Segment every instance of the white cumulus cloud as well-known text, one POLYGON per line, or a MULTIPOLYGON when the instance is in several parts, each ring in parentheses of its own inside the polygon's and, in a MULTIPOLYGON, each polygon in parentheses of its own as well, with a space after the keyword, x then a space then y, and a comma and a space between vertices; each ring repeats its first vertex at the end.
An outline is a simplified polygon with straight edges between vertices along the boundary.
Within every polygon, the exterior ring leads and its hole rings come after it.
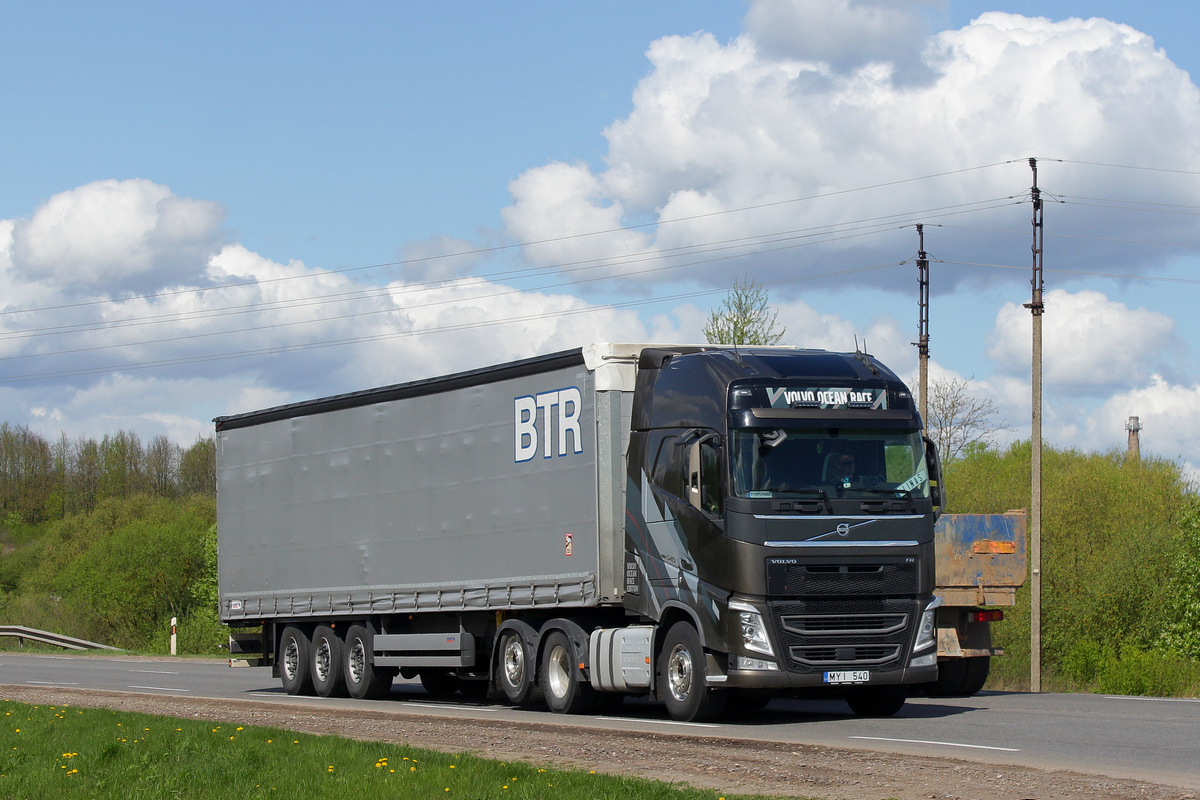
MULTIPOLYGON (((1043 317, 1043 376, 1046 384, 1062 387, 1082 387, 1097 390, 1127 387, 1147 380, 1152 372, 1164 369, 1181 350, 1182 344, 1176 335, 1174 320, 1161 313, 1144 309, 1132 309, 1122 303, 1110 300, 1102 293, 1086 289, 1075 293, 1055 289, 1044 294, 1045 313, 1043 317)), ((1032 327, 1030 311, 1015 303, 1006 303, 998 313, 988 354, 1002 371, 1012 374, 1028 374, 1032 360, 1032 327)))
POLYGON ((31 218, 10 221, 9 267, 29 279, 49 281, 64 289, 112 290, 157 288, 201 275, 208 257, 219 247, 224 211, 218 203, 177 197, 169 188, 143 179, 97 181, 53 196, 35 211, 31 218))
MULTIPOLYGON (((646 273, 654 280, 677 278, 724 286, 751 264, 759 281, 806 269, 867 266, 903 258, 914 248, 912 232, 894 233, 905 220, 1007 228, 1028 218, 1028 207, 1015 209, 1032 180, 1026 160, 1030 155, 1159 167, 1148 154, 1170 153, 1171 168, 1200 170, 1200 90, 1143 32, 1102 19, 1056 21, 989 12, 965 27, 928 36, 919 49, 929 76, 912 84, 898 80, 891 44, 917 36, 921 13, 900 4, 763 0, 750 5, 746 32, 724 45, 709 33, 663 37, 649 46, 650 73, 636 86, 631 114, 608 126, 604 169, 555 163, 528 170, 510 186, 514 202, 503 212, 508 234, 519 242, 574 237, 527 250, 530 258, 544 267, 625 252, 676 253, 672 248, 709 243, 722 249, 672 271, 646 273), (848 69, 836 68, 839 54, 855 62, 854 28, 864 22, 873 60, 848 69), (724 260, 739 253, 734 241, 751 252, 786 247, 781 254, 742 262, 724 260), (783 234, 775 245, 751 244, 748 237, 783 234), (905 19, 904 30, 889 39, 888 19, 905 19), (960 216, 964 204, 981 204, 992 210, 960 216), (623 226, 614 236, 580 236, 623 226), (927 181, 910 179, 942 173, 955 173, 927 181), (668 221, 655 228, 629 226, 668 221)), ((1048 161, 1041 166, 1040 186, 1068 197, 1113 197, 1199 205, 1200 187, 1171 175, 1114 171, 1048 161)), ((1113 239, 1137 226, 1137 240, 1168 240, 1192 220, 1139 217, 1056 205, 1056 232, 1100 227, 1113 239)), ((1003 260, 1027 257, 1027 237, 944 228, 930 237, 929 250, 950 260, 969 247, 1003 260)), ((1081 239, 1056 256, 1060 263, 1106 263, 1113 246, 1081 239)), ((1142 246, 1122 260, 1123 271, 1163 261, 1162 250, 1142 246)), ((881 278, 907 290, 894 270, 881 278)), ((958 281, 964 272, 951 269, 946 280, 958 281)))

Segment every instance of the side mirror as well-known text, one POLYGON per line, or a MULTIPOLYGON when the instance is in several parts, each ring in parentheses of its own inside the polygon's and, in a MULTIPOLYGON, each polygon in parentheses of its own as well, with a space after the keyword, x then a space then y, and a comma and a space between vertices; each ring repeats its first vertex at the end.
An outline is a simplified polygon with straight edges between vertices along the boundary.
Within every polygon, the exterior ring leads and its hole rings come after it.
POLYGON ((945 505, 945 497, 942 473, 936 446, 929 437, 923 437, 925 448, 925 457, 929 474, 931 500, 933 504, 935 517, 939 516, 943 513, 945 505))
POLYGON ((707 432, 688 443, 686 492, 689 504, 699 510, 719 514, 722 506, 719 487, 720 481, 717 472, 717 447, 721 437, 713 432, 707 432), (704 458, 706 447, 709 452, 709 459, 704 458))

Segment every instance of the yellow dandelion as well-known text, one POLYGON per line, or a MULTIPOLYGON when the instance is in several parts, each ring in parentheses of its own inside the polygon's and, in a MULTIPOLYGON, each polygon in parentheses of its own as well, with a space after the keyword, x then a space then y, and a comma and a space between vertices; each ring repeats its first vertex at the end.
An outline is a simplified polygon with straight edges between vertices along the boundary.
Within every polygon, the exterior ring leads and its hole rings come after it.
POLYGON ((455 765, 451 764, 453 765, 449 765, 449 769, 454 769, 456 768, 455 765))

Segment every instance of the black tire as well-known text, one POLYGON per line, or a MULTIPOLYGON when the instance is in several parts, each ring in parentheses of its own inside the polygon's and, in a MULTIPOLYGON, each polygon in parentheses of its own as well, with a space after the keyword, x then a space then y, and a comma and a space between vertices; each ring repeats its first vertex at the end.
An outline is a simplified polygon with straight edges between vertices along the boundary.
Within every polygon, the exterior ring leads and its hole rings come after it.
POLYGON ((969 659, 955 658, 938 662, 938 680, 927 684, 921 684, 927 696, 934 698, 953 697, 961 697, 966 679, 967 663, 969 659))
POLYGON ((900 684, 898 685, 866 686, 853 688, 848 691, 846 700, 853 712, 859 716, 868 717, 889 717, 895 715, 906 703, 908 686, 900 684))
POLYGON ((460 683, 457 676, 449 669, 424 669, 419 672, 420 682, 427 693, 437 696, 453 695, 459 688, 460 683))
POLYGON ((321 625, 314 632, 311 644, 311 671, 312 681, 316 694, 323 697, 344 696, 348 693, 343 677, 344 667, 343 642, 332 627, 321 625))
POLYGON ((966 697, 973 696, 981 690, 986 682, 990 671, 990 655, 966 658, 966 667, 961 696, 966 697))
POLYGON ((560 631, 554 631, 547 636, 544 644, 540 667, 539 680, 548 707, 555 713, 576 714, 590 713, 596 705, 596 690, 584 680, 577 667, 574 648, 566 634, 560 631))
POLYGON ((373 664, 372 633, 362 625, 352 625, 347 631, 343 653, 344 679, 348 693, 353 697, 359 699, 376 699, 386 696, 390 690, 395 671, 390 669, 377 667, 373 664))
POLYGON ((280 673, 283 687, 289 695, 312 695, 314 690, 311 673, 311 641, 301 629, 294 626, 288 626, 283 631, 278 650, 280 673))
POLYGON ((696 629, 689 622, 678 622, 672 626, 665 637, 658 661, 658 696, 663 700, 672 719, 679 721, 700 721, 714 719, 723 712, 726 701, 726 693, 706 686, 706 660, 696 629))
POLYGON ((501 634, 498 652, 498 682, 507 700, 514 705, 524 705, 533 703, 542 699, 542 693, 535 680, 535 664, 529 655, 531 649, 517 630, 508 629, 501 634))

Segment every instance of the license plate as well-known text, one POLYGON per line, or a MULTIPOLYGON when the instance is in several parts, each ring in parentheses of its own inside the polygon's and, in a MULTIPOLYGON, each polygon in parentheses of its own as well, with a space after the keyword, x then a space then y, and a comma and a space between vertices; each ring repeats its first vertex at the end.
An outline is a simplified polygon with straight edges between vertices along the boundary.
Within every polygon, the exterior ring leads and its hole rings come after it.
POLYGON ((870 671, 860 670, 862 671, 828 671, 824 673, 824 682, 830 684, 850 684, 865 683, 869 682, 870 676, 870 671))

